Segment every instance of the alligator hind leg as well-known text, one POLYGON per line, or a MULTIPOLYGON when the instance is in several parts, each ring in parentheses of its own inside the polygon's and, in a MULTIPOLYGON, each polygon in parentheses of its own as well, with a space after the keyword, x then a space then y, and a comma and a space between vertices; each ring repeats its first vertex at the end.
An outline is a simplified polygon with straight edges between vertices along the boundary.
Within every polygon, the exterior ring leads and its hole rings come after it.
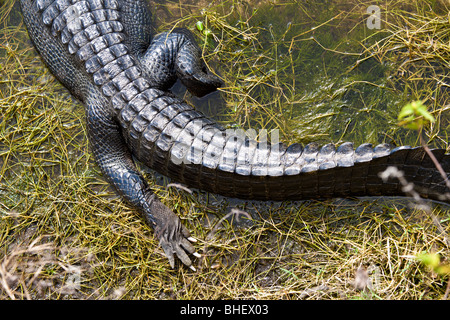
POLYGON ((176 256, 186 265, 194 269, 188 254, 193 254, 198 257, 190 241, 194 239, 190 237, 189 231, 182 225, 178 216, 174 213, 159 200, 149 187, 143 177, 138 171, 133 161, 130 153, 124 141, 117 123, 104 111, 104 106, 108 103, 95 86, 90 86, 86 101, 86 113, 88 132, 91 147, 97 163, 110 183, 123 198, 143 215, 148 224, 153 227, 163 249, 173 268, 176 256))
POLYGON ((194 37, 189 30, 182 28, 177 28, 169 32, 161 33, 155 36, 150 46, 144 55, 139 58, 142 68, 151 82, 153 87, 163 90, 167 90, 179 79, 193 95, 200 97, 212 92, 223 85, 222 80, 211 72, 208 69, 202 58, 201 50, 195 41, 194 37))

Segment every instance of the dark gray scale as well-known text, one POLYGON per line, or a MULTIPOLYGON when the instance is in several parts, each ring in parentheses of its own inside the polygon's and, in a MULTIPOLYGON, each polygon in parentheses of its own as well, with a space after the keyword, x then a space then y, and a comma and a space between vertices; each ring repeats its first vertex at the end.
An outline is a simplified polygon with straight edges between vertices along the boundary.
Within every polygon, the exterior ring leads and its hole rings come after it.
POLYGON ((287 149, 283 143, 276 144, 272 144, 269 146, 270 150, 270 153, 268 157, 266 182, 267 187, 266 198, 269 199, 273 196, 274 200, 279 199, 282 195, 286 194, 286 185, 284 171, 284 166, 283 161, 284 155, 287 149))
POLYGON ((110 81, 116 77, 120 73, 124 70, 130 68, 134 66, 134 62, 129 55, 124 55, 107 64, 102 68, 97 71, 93 74, 93 79, 95 84, 100 86, 110 81))
POLYGON ((42 11, 47 8, 50 4, 54 2, 54 0, 37 0, 36 3, 37 7, 39 11, 42 11))
POLYGON ((312 194, 318 194, 319 190, 318 170, 317 156, 319 152, 319 145, 316 143, 309 143, 304 147, 302 154, 295 162, 300 166, 300 171, 302 180, 301 187, 301 192, 302 196, 308 197, 312 194))
MULTIPOLYGON (((89 41, 87 34, 85 30, 80 31, 76 33, 75 33, 72 38, 72 33, 67 30, 67 34, 63 37, 67 38, 71 38, 70 39, 68 43, 68 49, 70 54, 75 54, 79 49, 81 47, 87 44, 89 41)), ((66 32, 67 27, 63 30, 63 34, 65 34, 66 32)))
MULTIPOLYGON (((426 190, 433 190, 435 195, 441 195, 449 191, 446 186, 444 179, 439 172, 434 169, 435 165, 429 156, 425 156, 417 173, 417 175, 420 179, 413 181, 415 185, 426 190)), ((447 179, 450 179, 450 155, 445 153, 445 149, 438 149, 436 150, 431 150, 436 159, 447 174, 447 179)))
POLYGON ((301 167, 299 163, 297 163, 297 158, 298 160, 301 156, 303 151, 303 147, 301 144, 295 143, 294 143, 287 148, 283 158, 285 167, 285 174, 288 175, 296 175, 300 173, 301 169, 301 167))
MULTIPOLYGON (((59 12, 61 12, 54 20, 52 24, 51 31, 54 36, 57 36, 66 27, 68 22, 76 21, 80 26, 86 27, 95 23, 94 16, 89 12, 83 12, 80 14, 79 4, 71 6, 68 2, 67 5, 59 12)), ((68 33, 64 33, 62 36, 62 41, 65 45, 70 40, 67 40, 68 33)))
POLYGON ((122 32, 123 30, 123 26, 120 22, 116 21, 105 21, 103 22, 97 23, 97 25, 100 31, 101 35, 104 35, 109 33, 118 32, 122 32))
POLYGON ((334 144, 330 143, 320 148, 320 150, 317 155, 317 163, 319 167, 319 170, 324 170, 336 167, 337 166, 335 158, 336 153, 336 149, 334 144))
POLYGON ((99 70, 108 63, 113 61, 114 57, 109 49, 111 48, 107 48, 105 53, 102 54, 102 58, 97 55, 93 56, 79 57, 82 59, 86 58, 87 60, 85 64, 86 71, 91 74, 93 74, 99 70))
POLYGON ((301 172, 305 172, 317 171, 319 167, 319 164, 317 160, 317 157, 319 153, 319 146, 317 143, 313 142, 306 145, 303 151, 301 157, 297 158, 296 162, 301 168, 301 172))
POLYGON ((123 106, 125 109, 125 107, 129 108, 134 111, 134 112, 139 113, 150 103, 150 101, 146 96, 145 91, 141 92, 132 99, 128 104, 124 104, 123 106))
POLYGON ((391 165, 393 165, 402 166, 405 162, 407 158, 411 148, 410 146, 400 146, 402 147, 398 147, 391 150, 387 163, 391 165))
POLYGON ((149 85, 147 81, 143 78, 138 78, 132 81, 121 90, 120 93, 125 100, 129 102, 133 100, 138 94, 143 92, 148 89, 149 89, 149 85))
MULTIPOLYGON (((76 56, 80 61, 84 62, 93 57, 94 55, 94 51, 91 45, 91 42, 89 42, 83 46, 76 52, 76 56)), ((101 64, 99 63, 98 63, 99 65, 101 64)))
POLYGON ((336 161, 338 167, 350 167, 354 165, 354 152, 353 143, 349 142, 346 142, 341 145, 337 149, 335 157, 336 161))
POLYGON ((175 65, 176 55, 179 51, 170 48, 172 43, 177 36, 166 32, 155 36, 149 48, 141 59, 141 63, 145 66, 147 76, 153 85, 164 90, 168 89, 176 82, 175 65))
POLYGON ((95 22, 94 16, 93 16, 85 2, 79 2, 69 7, 62 15, 61 15, 55 20, 52 26, 52 31, 55 36, 60 32, 62 43, 66 44, 77 34, 88 27, 93 25, 95 22))
POLYGON ((162 153, 155 147, 155 143, 158 137, 161 133, 163 128, 168 122, 166 118, 158 113, 152 120, 142 133, 142 137, 140 143, 140 158, 145 160, 144 163, 150 167, 161 169, 156 165, 162 160, 158 158, 162 153))
POLYGON ((124 126, 128 129, 128 133, 131 139, 140 139, 142 133, 145 129, 147 125, 156 114, 158 111, 151 105, 149 100, 146 97, 144 92, 141 92, 134 97, 131 101, 122 108, 121 113, 121 118, 125 121, 124 113, 128 112, 132 112, 134 114, 139 114, 136 118, 135 116, 136 123, 133 122, 131 125, 124 126))
POLYGON ((245 138, 243 135, 238 135, 234 133, 232 134, 227 134, 225 143, 223 149, 223 151, 220 157, 218 168, 216 175, 217 183, 220 186, 221 192, 230 196, 237 197, 238 196, 236 192, 234 187, 235 183, 234 181, 237 158, 241 146, 244 142, 245 138))
POLYGON ((202 129, 198 131, 193 141, 192 140, 191 148, 189 152, 186 157, 187 163, 198 164, 202 164, 205 153, 206 155, 206 150, 209 144, 217 130, 215 127, 207 125, 203 125, 202 129))
MULTIPOLYGON (((170 118, 165 117, 166 122, 155 144, 154 153, 153 166, 158 168, 158 172, 159 171, 167 176, 171 162, 170 156, 171 154, 171 150, 175 143, 172 133, 170 130, 166 130, 167 127, 172 128, 170 124, 170 118)), ((172 110, 178 112, 178 113, 183 111, 181 109, 169 107, 162 112, 163 114, 166 111, 172 110)))
MULTIPOLYGON (((442 163, 445 156, 445 150, 443 149, 434 149, 436 150, 431 150, 431 151, 436 159, 436 160, 438 163, 442 163)), ((427 168, 435 168, 435 165, 431 158, 427 156, 424 156, 420 164, 420 166, 427 168)))
POLYGON ((337 166, 335 159, 336 149, 334 144, 328 144, 323 146, 320 150, 317 155, 317 162, 319 170, 318 177, 318 186, 319 194, 325 197, 329 197, 334 194, 335 183, 336 177, 336 171, 328 170, 334 168, 337 166))
MULTIPOLYGON (((145 79, 140 78, 140 71, 137 67, 133 66, 128 69, 124 71, 117 75, 108 82, 103 85, 102 88, 103 92, 109 92, 104 95, 111 96, 120 93, 124 100, 128 101, 132 101, 137 95, 141 93, 149 87, 145 80, 145 79)), ((107 72, 103 73, 104 77, 109 77, 107 72)))
MULTIPOLYGON (((122 128, 128 130, 131 126, 131 122, 133 121, 137 118, 138 114, 138 113, 125 102, 124 101, 124 106, 120 111, 119 118, 119 122, 122 128)), ((140 113, 138 117, 141 117, 140 113)), ((116 95, 119 96, 119 95, 120 94, 116 95)))
POLYGON ((124 107, 125 108, 129 102, 129 101, 125 99, 124 95, 121 93, 117 93, 117 94, 113 96, 111 100, 111 104, 107 110, 111 110, 113 115, 114 115, 114 118, 118 120, 120 124, 124 127, 122 123, 121 124, 120 113, 124 107))
POLYGON ((237 162, 235 171, 238 175, 242 175, 247 176, 251 175, 253 162, 252 162, 257 145, 256 141, 246 137, 241 147, 237 156, 237 162))
MULTIPOLYGON (((134 144, 134 148, 138 153, 139 149, 139 143, 141 139, 142 134, 148 126, 150 121, 146 118, 145 118, 131 107, 127 107, 122 110, 121 115, 124 121, 125 122, 129 122, 128 130, 128 134, 129 140, 134 144)), ((140 156, 137 154, 138 158, 140 156)))
MULTIPOLYGON (((124 71, 120 72, 121 68, 117 65, 119 58, 126 55, 125 48, 120 45, 116 45, 102 51, 97 55, 93 57, 86 62, 86 67, 88 72, 94 73, 93 79, 96 84, 101 85, 101 89, 107 97, 113 97, 119 90, 129 102, 130 101, 132 97, 125 97, 125 95, 129 96, 129 93, 123 89, 131 82, 135 82, 135 80, 139 79, 139 70, 135 69, 131 69, 133 66, 132 60, 129 60, 130 67, 124 71)), ((149 88, 144 86, 140 92, 147 88, 149 88)))
POLYGON ((118 1, 116 0, 87 0, 89 3, 90 7, 92 11, 96 10, 105 9, 118 9, 118 1))
POLYGON ((227 139, 225 143, 218 168, 221 171, 229 173, 234 173, 236 169, 237 162, 237 158, 241 145, 245 141, 245 137, 240 135, 236 135, 232 134, 233 135, 227 135, 227 139))
POLYGON ((103 0, 88 0, 90 8, 93 11, 97 11, 105 8, 105 5, 103 0))
POLYGON ((99 9, 100 8, 103 7, 109 9, 118 9, 119 5, 118 1, 116 0, 89 0, 89 2, 98 4, 99 9))
MULTIPOLYGON (((113 36, 110 34, 106 34, 108 35, 101 36, 83 45, 76 53, 77 58, 84 62, 91 58, 95 55, 95 59, 99 65, 104 66, 111 62, 116 58, 118 58, 127 54, 127 50, 125 46, 119 42, 120 37, 117 33, 117 36, 113 36)), ((99 70, 96 70, 88 73, 94 73, 99 70)), ((89 66, 89 62, 85 65, 89 66)))
POLYGON ((268 175, 268 164, 270 153, 270 149, 266 141, 264 142, 258 142, 254 153, 252 163, 251 174, 255 176, 264 176, 268 175))
MULTIPOLYGON (((440 173, 435 170, 433 170, 429 169, 429 171, 428 176, 431 177, 429 187, 433 189, 432 190, 431 195, 435 198, 440 199, 442 195, 446 194, 448 199, 443 201, 449 202, 450 192, 449 188, 446 185, 443 178, 440 173)), ((450 179, 449 168, 447 167, 445 171, 447 174, 447 179, 450 179)), ((449 156, 448 154, 445 156, 449 156)))
MULTIPOLYGON (((161 134, 158 138, 156 142, 156 147, 160 149, 161 151, 166 152, 170 151, 172 146, 175 141, 174 134, 180 133, 177 129, 176 125, 171 124, 173 119, 179 114, 186 111, 192 109, 186 104, 172 104, 163 110, 159 113, 166 118, 167 124, 162 129, 161 134)), ((166 157, 168 161, 170 157, 166 157)))
POLYGON ((450 177, 450 154, 445 154, 443 158, 442 158, 440 163, 445 173, 446 172, 450 177))
POLYGON ((194 137, 192 141, 188 151, 185 157, 185 167, 183 176, 185 182, 189 185, 196 187, 200 185, 200 178, 201 166, 203 161, 203 157, 205 153, 209 143, 214 135, 211 131, 209 125, 199 124, 197 125, 202 127, 201 128, 194 137))
POLYGON ((142 133, 140 140, 139 155, 139 159, 145 164, 150 167, 155 167, 166 171, 169 159, 169 153, 170 149, 175 142, 169 134, 163 133, 165 128, 174 117, 184 109, 179 107, 176 100, 170 97, 162 96, 151 101, 138 115, 149 121, 149 123, 142 133), (161 138, 159 145, 157 145, 158 138, 161 138))
POLYGON ((254 196, 260 199, 266 199, 269 191, 268 188, 268 159, 270 155, 270 149, 266 141, 256 143, 255 151, 254 151, 251 169, 251 174, 254 178, 252 180, 252 192, 254 196))
POLYGON ((236 175, 234 179, 234 191, 238 194, 249 194, 253 198, 254 198, 252 186, 252 175, 251 177, 252 169, 252 161, 257 145, 256 141, 247 137, 245 137, 242 144, 241 144, 237 154, 235 171, 236 175))
POLYGON ((355 159, 354 160, 355 163, 352 169, 351 188, 350 186, 351 193, 357 195, 361 195, 366 194, 366 185, 367 177, 369 166, 365 163, 370 161, 373 156, 373 149, 372 144, 367 143, 361 145, 356 148, 354 155, 355 159))
MULTIPOLYGON (((79 22, 77 18, 76 20, 71 21, 68 26, 64 28, 62 32, 63 36, 69 39, 68 45, 69 51, 72 54, 76 52, 79 48, 84 46, 90 42, 90 37, 88 31, 82 29, 81 24, 76 30, 72 30, 72 28, 69 28, 70 24, 75 24, 79 22)), ((108 47, 121 42, 125 39, 122 33, 108 33, 101 36, 101 38, 107 41, 108 47)), ((95 25, 92 25, 87 28, 97 29, 95 25)), ((96 41, 96 37, 93 41, 96 41)))
POLYGON ((180 114, 175 120, 179 126, 184 128, 181 134, 178 135, 175 139, 175 141, 171 151, 171 156, 172 162, 182 164, 188 164, 187 156, 191 149, 192 143, 197 134, 203 127, 202 120, 204 117, 202 114, 194 110, 180 114))
POLYGON ((184 135, 185 128, 189 121, 197 118, 195 117, 202 117, 202 115, 194 110, 188 104, 180 103, 174 106, 178 111, 178 112, 167 125, 162 132, 163 141, 156 143, 165 143, 159 147, 169 152, 168 153, 166 164, 167 168, 166 170, 168 176, 178 181, 181 179, 182 163, 189 149, 187 143, 181 143, 178 138, 184 135))
POLYGON ((110 46, 109 42, 107 40, 107 36, 112 34, 108 34, 97 38, 90 42, 90 46, 91 46, 93 52, 96 54, 110 46))
POLYGON ((126 48, 123 44, 119 43, 114 45, 113 45, 97 53, 97 57, 98 57, 102 66, 104 66, 115 59, 127 54, 128 52, 126 48))
POLYGON ((105 9, 98 9, 91 12, 95 21, 95 22, 112 21, 118 21, 120 17, 119 13, 117 10, 105 9))
POLYGON ((58 15, 60 14, 60 10, 59 10, 57 5, 59 1, 55 1, 45 9, 42 14, 42 20, 45 25, 50 26, 58 15))
POLYGON ((384 184, 379 175, 379 173, 385 170, 387 166, 387 163, 391 148, 389 144, 380 144, 373 148, 372 159, 368 164, 367 176, 366 181, 366 191, 374 195, 381 195, 383 192, 388 193, 392 193, 396 191, 398 187, 398 183, 394 183, 389 185, 384 185, 384 184))
POLYGON ((428 156, 423 148, 419 147, 415 147, 417 148, 413 148, 409 149, 408 157, 406 158, 404 163, 402 167, 400 168, 406 176, 416 177, 420 168, 424 158, 428 156))
POLYGON ((200 180, 200 188, 208 190, 212 190, 213 193, 217 188, 217 168, 219 164, 224 148, 226 141, 226 135, 223 129, 218 127, 210 128, 210 130, 213 134, 208 144, 204 153, 201 170, 201 176, 206 178, 200 180))
POLYGON ((268 158, 267 173, 270 176, 275 177, 284 175, 284 168, 285 168, 284 164, 282 160, 286 152, 286 148, 283 143, 280 143, 276 144, 271 144, 270 147, 270 153, 268 158))
MULTIPOLYGON (((411 147, 409 146, 403 146, 392 149, 387 159, 386 165, 389 166, 394 166, 398 168, 399 170, 403 170, 403 167, 406 160, 410 152, 411 147)), ((387 183, 390 185, 390 189, 393 189, 395 185, 399 188, 401 187, 400 186, 397 180, 398 179, 391 179, 393 178, 389 179, 387 183)))
MULTIPOLYGON (((131 81, 127 75, 127 74, 126 70, 120 73, 116 76, 109 82, 102 86, 102 90, 104 91, 109 87, 112 93, 113 92, 118 92, 123 90, 131 81)), ((104 95, 111 96, 112 96, 112 94, 106 94, 104 95)))
POLYGON ((339 146, 336 151, 335 157, 337 168, 335 169, 336 173, 334 177, 335 187, 335 191, 338 190, 344 194, 342 195, 350 195, 350 182, 352 178, 352 172, 354 164, 354 152, 353 143, 347 142, 339 146))
POLYGON ((443 194, 449 191, 446 188, 444 181, 439 172, 431 168, 420 168, 417 172, 417 176, 418 178, 414 181, 410 181, 415 185, 415 190, 425 194, 420 195, 422 196, 426 196, 428 192, 435 195, 443 194))
MULTIPOLYGON (((170 105, 162 98, 164 97, 161 97, 149 102, 141 111, 138 116, 141 117, 145 119, 149 122, 153 122, 154 120, 153 126, 159 127, 158 122, 163 116, 161 115, 161 111, 168 107, 170 105), (158 115, 160 115, 159 118, 158 119, 158 115)), ((158 136, 154 136, 151 141, 153 144, 156 140, 158 136)))
POLYGON ((203 166, 210 169, 215 169, 219 166, 219 162, 223 153, 226 140, 226 136, 224 130, 220 130, 219 128, 213 128, 210 130, 214 131, 213 135, 205 151, 203 159, 203 166))

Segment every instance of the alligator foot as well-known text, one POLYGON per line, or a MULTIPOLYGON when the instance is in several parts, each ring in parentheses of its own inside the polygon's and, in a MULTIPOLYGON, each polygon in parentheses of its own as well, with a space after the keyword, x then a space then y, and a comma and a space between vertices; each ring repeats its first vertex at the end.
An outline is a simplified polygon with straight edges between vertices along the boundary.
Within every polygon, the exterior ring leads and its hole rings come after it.
POLYGON ((156 235, 159 239, 160 244, 169 261, 170 266, 174 269, 175 263, 175 255, 181 260, 181 262, 190 268, 194 271, 197 270, 192 266, 192 262, 188 255, 191 254, 198 258, 202 256, 196 252, 191 242, 195 242, 198 241, 191 237, 190 233, 187 228, 182 225, 179 217, 166 206, 157 199, 154 199, 151 203, 151 213, 156 223, 154 227, 156 235))

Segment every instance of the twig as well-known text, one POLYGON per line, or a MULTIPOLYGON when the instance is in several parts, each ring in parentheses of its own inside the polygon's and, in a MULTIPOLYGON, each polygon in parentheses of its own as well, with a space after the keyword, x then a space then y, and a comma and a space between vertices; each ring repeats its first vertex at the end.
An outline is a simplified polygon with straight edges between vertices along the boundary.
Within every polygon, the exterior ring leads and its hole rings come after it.
POLYGON ((192 190, 185 186, 181 184, 177 183, 169 183, 167 186, 167 188, 171 187, 175 187, 176 188, 181 189, 189 193, 190 194, 194 193, 193 192, 192 190))
POLYGON ((382 180, 386 182, 390 178, 397 178, 402 186, 402 191, 413 198, 418 204, 418 208, 422 210, 426 213, 431 217, 433 222, 438 229, 442 234, 444 238, 446 245, 450 247, 450 241, 448 238, 447 234, 436 216, 432 212, 431 208, 426 203, 420 196, 418 192, 414 190, 414 184, 407 181, 404 175, 403 171, 397 170, 399 169, 393 166, 389 166, 386 170, 380 173, 379 175, 382 180))
POLYGON ((211 231, 210 231, 206 237, 206 241, 204 246, 203 249, 202 259, 200 260, 198 264, 199 268, 201 268, 201 265, 204 258, 208 246, 207 242, 210 241, 218 230, 224 221, 230 217, 231 216, 235 215, 237 223, 238 222, 240 221, 240 216, 242 215, 246 217, 247 219, 251 220, 252 218, 250 214, 245 211, 235 208, 234 207, 231 211, 219 220, 211 231))
POLYGON ((233 215, 237 216, 236 217, 236 221, 238 222, 240 221, 239 218, 240 215, 243 215, 249 219, 249 220, 252 219, 250 215, 245 211, 235 208, 233 208, 230 212, 220 219, 218 222, 214 227, 208 234, 206 238, 208 240, 212 239, 213 236, 217 231, 220 227, 222 223, 223 222, 228 218, 233 215))

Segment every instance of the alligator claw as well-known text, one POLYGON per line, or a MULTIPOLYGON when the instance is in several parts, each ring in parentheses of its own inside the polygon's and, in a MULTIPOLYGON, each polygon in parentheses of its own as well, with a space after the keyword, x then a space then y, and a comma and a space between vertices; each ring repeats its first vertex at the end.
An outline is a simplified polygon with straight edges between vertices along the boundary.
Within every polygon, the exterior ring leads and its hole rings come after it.
POLYGON ((155 231, 163 250, 169 261, 170 267, 175 268, 175 256, 185 265, 195 271, 195 269, 192 265, 192 261, 189 257, 191 254, 197 257, 201 256, 195 252, 195 247, 190 243, 197 241, 190 236, 188 229, 183 226, 178 216, 158 200, 154 199, 151 204, 151 212, 156 221, 155 231))

